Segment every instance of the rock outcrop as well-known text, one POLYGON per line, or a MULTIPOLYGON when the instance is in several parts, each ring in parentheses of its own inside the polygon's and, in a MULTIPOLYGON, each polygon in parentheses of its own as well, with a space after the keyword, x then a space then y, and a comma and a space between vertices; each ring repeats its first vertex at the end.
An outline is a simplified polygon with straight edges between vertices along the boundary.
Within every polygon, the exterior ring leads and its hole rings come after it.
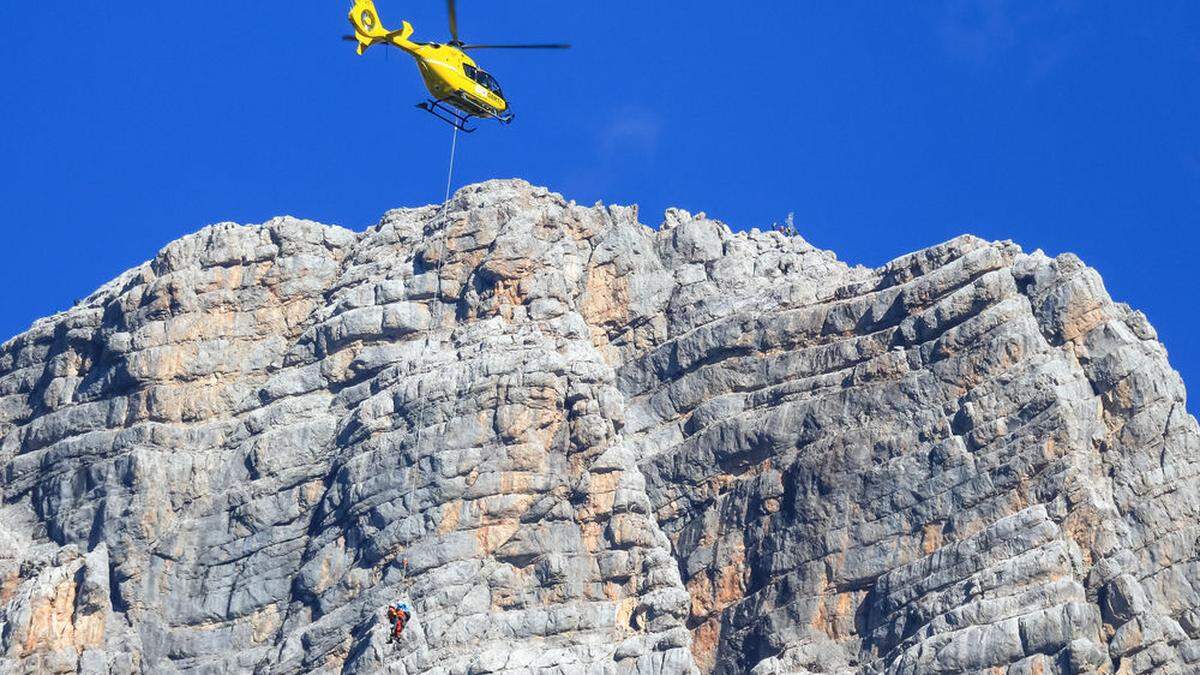
POLYGON ((495 181, 461 189, 447 206, 395 210, 363 234, 286 217, 257 226, 215 225, 183 239, 0 348, 0 672, 782 673, 786 672, 951 673, 1195 672, 1200 669, 1200 438, 1180 381, 1144 315, 1109 299, 1097 274, 1069 254, 1055 258, 965 236, 871 269, 850 267, 801 240, 774 232, 734 233, 717 221, 672 209, 658 231, 639 225, 634 207, 581 207, 520 181, 495 181), (410 602, 416 615, 399 645, 388 644, 387 604, 410 602))

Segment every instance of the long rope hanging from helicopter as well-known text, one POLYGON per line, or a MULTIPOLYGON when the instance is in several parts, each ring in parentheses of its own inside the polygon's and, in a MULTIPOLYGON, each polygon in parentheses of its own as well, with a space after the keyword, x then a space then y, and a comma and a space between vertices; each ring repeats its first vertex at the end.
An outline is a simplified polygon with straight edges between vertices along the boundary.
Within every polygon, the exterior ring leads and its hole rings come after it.
MULTIPOLYGON (((447 0, 450 40, 444 43, 411 41, 414 29, 406 20, 398 30, 389 30, 383 26, 373 0, 355 0, 348 16, 355 33, 344 38, 357 43, 357 53, 361 56, 373 45, 390 45, 405 51, 414 58, 430 97, 416 106, 453 127, 447 182, 442 204, 433 221, 438 237, 434 302, 425 332, 425 351, 431 349, 434 329, 440 325, 443 265, 448 253, 446 214, 451 193, 459 132, 472 133, 475 129, 467 125, 471 118, 495 120, 504 125, 511 124, 515 118, 508 100, 494 77, 482 69, 466 52, 481 49, 566 49, 568 44, 466 44, 459 37, 455 0, 447 0)), ((412 452, 414 465, 419 455, 422 429, 427 425, 432 401, 426 398, 418 408, 412 452)), ((402 602, 389 618, 404 616, 403 620, 393 624, 392 641, 397 641, 410 615, 406 604, 402 602)), ((401 565, 401 574, 407 587, 408 561, 405 556, 401 565)), ((420 401, 419 379, 416 395, 420 401)))
MULTIPOLYGON (((433 318, 440 313, 443 262, 447 255, 446 232, 448 225, 445 221, 445 216, 451 194, 459 129, 455 127, 452 131, 452 139, 445 191, 443 201, 432 222, 435 229, 438 233, 438 244, 435 248, 438 256, 435 283, 435 295, 428 323, 425 330, 425 344, 424 351, 428 352, 432 344, 433 331, 438 324, 433 318)), ((414 467, 420 452, 422 430, 429 424, 429 413, 434 403, 429 399, 421 400, 419 379, 416 394, 419 402, 414 427, 414 442, 412 446, 412 454, 414 467)), ((409 586, 409 562, 407 556, 401 555, 398 562, 401 584, 406 590, 409 586)), ((394 622, 402 610, 407 617, 411 617, 410 610, 407 602, 401 602, 395 610, 389 609, 389 619, 394 622)), ((393 622, 393 632, 389 642, 397 642, 404 627, 402 622, 398 628, 393 622)), ((416 482, 414 477, 409 483, 416 482)))

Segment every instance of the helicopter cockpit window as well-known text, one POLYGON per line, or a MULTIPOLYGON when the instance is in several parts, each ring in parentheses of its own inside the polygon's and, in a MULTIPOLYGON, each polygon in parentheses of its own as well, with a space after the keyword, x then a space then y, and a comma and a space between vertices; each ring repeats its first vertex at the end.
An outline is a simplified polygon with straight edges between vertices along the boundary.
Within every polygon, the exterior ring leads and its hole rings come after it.
POLYGON ((467 64, 463 64, 464 73, 465 73, 467 77, 474 81, 477 81, 477 75, 478 71, 474 66, 467 64))
POLYGON ((483 71, 477 71, 475 80, 499 96, 503 97, 501 89, 497 81, 489 74, 483 71))

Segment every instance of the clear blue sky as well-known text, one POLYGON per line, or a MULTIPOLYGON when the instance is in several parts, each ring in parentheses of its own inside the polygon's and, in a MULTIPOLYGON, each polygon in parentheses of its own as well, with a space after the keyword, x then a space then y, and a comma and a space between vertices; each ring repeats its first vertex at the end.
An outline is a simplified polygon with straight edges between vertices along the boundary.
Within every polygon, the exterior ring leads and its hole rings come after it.
MULTIPOLYGON (((851 262, 873 265, 966 231, 1056 253, 1073 250, 1102 272, 1112 295, 1147 311, 1187 381, 1200 388, 1200 326, 1195 269, 1200 251, 1200 2, 710 2, 461 1, 460 25, 467 40, 570 40, 577 48, 565 53, 480 52, 514 102, 518 122, 508 128, 486 127, 460 144, 456 185, 496 177, 524 177, 582 202, 640 203, 645 223, 656 226, 666 205, 702 210, 739 228, 768 225, 792 212, 805 237, 851 262)), ((229 0, 138 2, 79 0, 67 3, 7 2, 0 5, 0 212, 6 238, 0 270, 0 340, 24 330, 35 317, 57 311, 184 233, 216 221, 260 222, 283 212, 362 230, 391 207, 441 201, 450 131, 412 107, 424 92, 409 58, 377 48, 360 60, 339 36, 347 31, 345 1, 235 2, 229 0)), ((437 0, 378 0, 385 20, 410 19, 419 38, 445 39, 444 5, 437 0)))

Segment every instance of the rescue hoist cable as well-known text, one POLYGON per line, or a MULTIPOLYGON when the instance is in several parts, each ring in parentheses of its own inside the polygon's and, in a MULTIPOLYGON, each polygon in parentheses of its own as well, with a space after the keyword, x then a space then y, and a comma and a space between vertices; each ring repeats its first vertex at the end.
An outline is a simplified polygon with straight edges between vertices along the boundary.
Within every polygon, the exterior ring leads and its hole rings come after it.
MULTIPOLYGON (((454 127, 453 131, 446 187, 443 202, 433 222, 435 226, 442 226, 439 235, 439 242, 441 246, 438 256, 437 274, 435 290, 436 306, 441 304, 441 282, 442 264, 447 253, 445 246, 446 237, 445 214, 451 193, 457 142, 458 129, 454 127)), ((413 446, 413 455, 415 459, 420 447, 422 429, 427 424, 430 401, 421 401, 416 421, 415 442, 413 446)), ((433 320, 433 311, 431 311, 429 324, 426 329, 425 333, 426 351, 430 347, 434 327, 433 320)), ((407 556, 400 562, 402 581, 406 586, 409 582, 408 577, 409 572, 407 556)))

